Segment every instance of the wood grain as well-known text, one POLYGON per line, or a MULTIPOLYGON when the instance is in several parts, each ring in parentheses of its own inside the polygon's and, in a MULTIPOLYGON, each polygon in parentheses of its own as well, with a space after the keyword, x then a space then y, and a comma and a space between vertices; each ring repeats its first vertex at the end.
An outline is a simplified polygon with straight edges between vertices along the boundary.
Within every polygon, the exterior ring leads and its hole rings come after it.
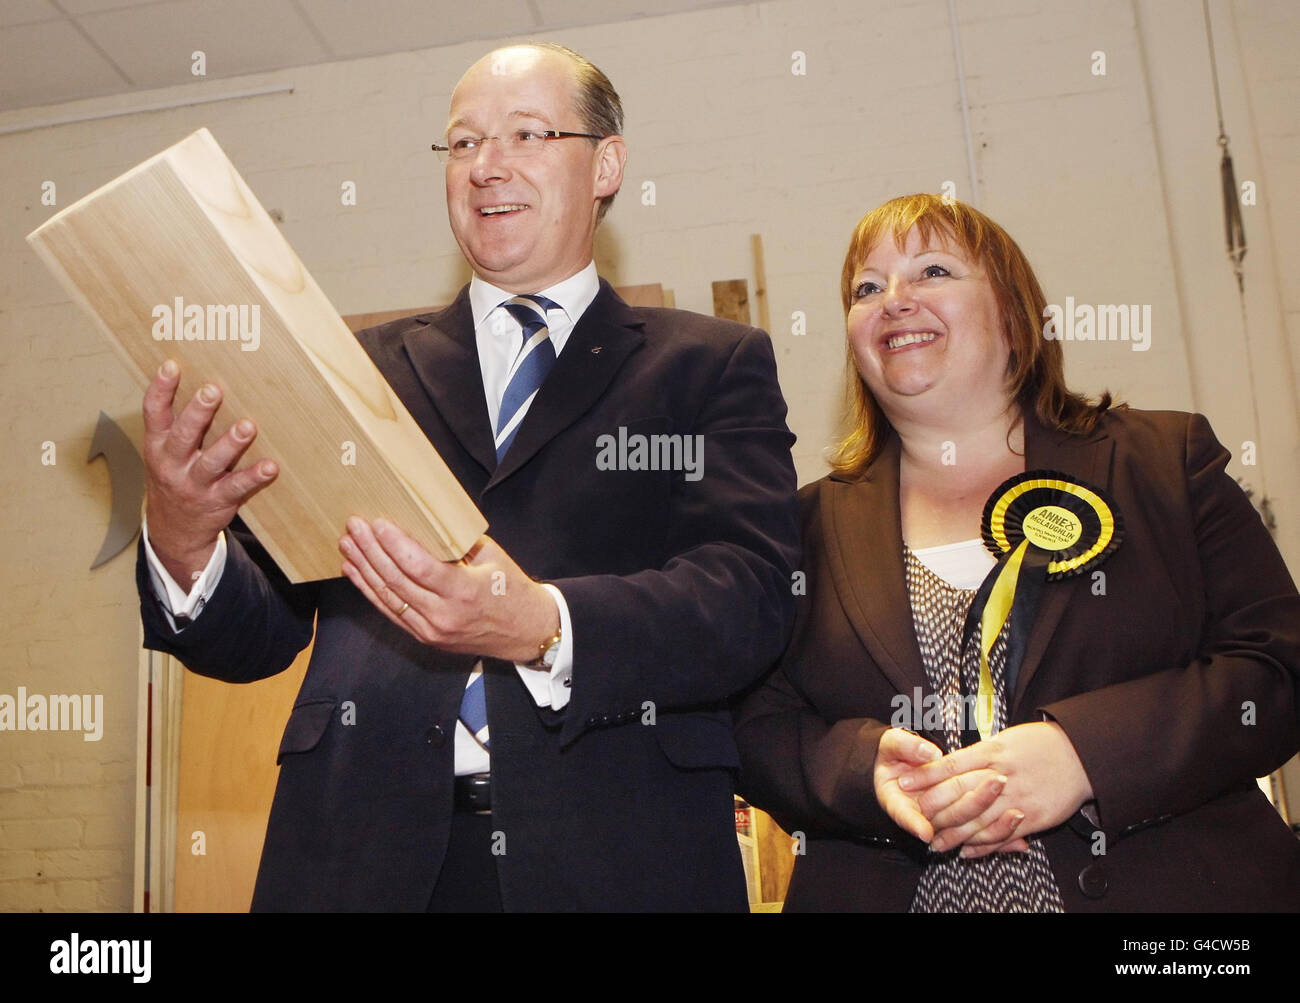
POLYGON ((245 912, 249 909, 279 769, 275 761, 285 724, 303 680, 312 649, 310 644, 284 672, 252 683, 234 685, 186 672, 181 706, 173 910, 177 912, 245 912), (202 834, 202 854, 194 852, 201 846, 196 834, 202 834))
POLYGON ((743 279, 723 280, 712 282, 712 291, 714 315, 720 318, 731 320, 746 324, 750 323, 750 314, 747 285, 747 281, 743 279))
POLYGON ((623 286, 616 289, 620 296, 628 305, 636 307, 662 307, 666 305, 664 291, 660 283, 623 286))
POLYGON ((753 813, 754 819, 755 836, 760 864, 761 892, 763 902, 768 903, 784 901, 795 864, 794 842, 767 813, 755 808, 753 813))
POLYGON ((751 247, 754 264, 755 280, 754 300, 756 305, 757 319, 757 327, 771 334, 771 321, 767 293, 767 283, 763 242, 760 234, 752 234, 751 239, 751 247))
POLYGON ((341 560, 336 547, 349 515, 393 520, 441 560, 459 560, 486 529, 485 521, 210 134, 202 129, 58 213, 26 238, 70 294, 91 315, 143 388, 166 358, 175 358, 183 369, 177 402, 187 401, 205 381, 219 385, 226 397, 212 436, 243 416, 255 420, 260 433, 244 462, 270 457, 281 467, 278 480, 244 506, 240 513, 292 582, 338 577, 341 560), (169 313, 182 340, 160 340, 169 313), (225 306, 246 311, 232 341, 232 319, 225 306), (186 307, 201 308, 191 324, 186 307))

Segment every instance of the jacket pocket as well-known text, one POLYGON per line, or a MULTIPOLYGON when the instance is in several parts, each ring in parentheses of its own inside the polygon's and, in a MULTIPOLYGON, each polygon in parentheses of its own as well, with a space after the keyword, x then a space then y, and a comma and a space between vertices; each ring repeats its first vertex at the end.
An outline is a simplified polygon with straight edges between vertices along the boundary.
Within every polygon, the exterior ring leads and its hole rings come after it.
POLYGON ((337 706, 337 700, 327 697, 309 699, 295 704, 284 731, 277 756, 277 766, 286 755, 309 752, 318 745, 326 730, 337 706))
POLYGON ((724 768, 734 770, 739 769, 739 759, 729 715, 686 714, 667 714, 660 717, 654 727, 656 737, 662 750, 672 764, 683 769, 724 768))

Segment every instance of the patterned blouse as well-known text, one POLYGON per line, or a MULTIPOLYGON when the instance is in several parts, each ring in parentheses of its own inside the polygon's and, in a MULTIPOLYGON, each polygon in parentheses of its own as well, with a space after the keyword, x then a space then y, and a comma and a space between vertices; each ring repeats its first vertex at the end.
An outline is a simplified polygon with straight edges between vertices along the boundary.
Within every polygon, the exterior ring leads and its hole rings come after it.
MULTIPOLYGON (((931 853, 911 904, 911 912, 1064 912, 1063 902, 1042 842, 1030 837, 1028 853, 997 853, 969 860, 959 857, 960 846, 943 853, 931 853)), ((915 631, 930 691, 938 697, 942 715, 945 752, 961 748, 963 698, 958 666, 968 695, 978 692, 979 654, 977 638, 962 649, 962 630, 976 590, 956 588, 930 570, 904 545, 906 579, 915 631)), ((994 732, 1006 727, 1006 700, 1004 682, 1006 635, 1005 627, 990 653, 990 671, 994 685, 994 732)))

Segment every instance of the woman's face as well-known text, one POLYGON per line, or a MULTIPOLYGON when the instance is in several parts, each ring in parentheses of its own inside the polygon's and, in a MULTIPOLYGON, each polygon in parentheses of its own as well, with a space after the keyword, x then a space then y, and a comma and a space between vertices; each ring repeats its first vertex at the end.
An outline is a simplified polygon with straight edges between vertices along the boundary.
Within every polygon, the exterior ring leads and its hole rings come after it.
POLYGON ((1009 349, 992 287, 983 268, 972 262, 938 233, 925 242, 915 227, 908 232, 901 251, 888 234, 874 246, 854 276, 846 328, 859 373, 887 415, 920 419, 945 417, 1009 403, 1008 376, 1009 349))

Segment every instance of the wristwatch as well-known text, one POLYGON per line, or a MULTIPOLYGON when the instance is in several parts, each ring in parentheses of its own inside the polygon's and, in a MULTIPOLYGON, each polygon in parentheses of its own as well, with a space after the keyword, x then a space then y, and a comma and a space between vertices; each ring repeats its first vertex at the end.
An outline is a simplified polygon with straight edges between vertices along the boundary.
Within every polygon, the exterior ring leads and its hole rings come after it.
POLYGON ((556 634, 539 643, 538 655, 532 660, 523 664, 525 668, 536 669, 549 669, 553 667, 558 657, 562 639, 562 628, 557 628, 556 634))

